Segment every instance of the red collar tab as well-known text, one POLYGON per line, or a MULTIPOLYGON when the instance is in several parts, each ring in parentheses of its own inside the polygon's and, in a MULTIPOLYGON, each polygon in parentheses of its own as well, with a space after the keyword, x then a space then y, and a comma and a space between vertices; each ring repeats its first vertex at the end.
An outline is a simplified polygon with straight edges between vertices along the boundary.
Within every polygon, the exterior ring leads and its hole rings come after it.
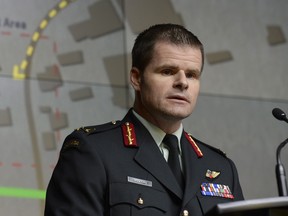
POLYGON ((203 153, 202 152, 196 143, 193 139, 190 133, 189 135, 186 131, 185 134, 185 135, 187 139, 190 143, 195 152, 198 157, 199 158, 203 157, 203 153))
POLYGON ((127 147, 135 147, 139 146, 137 145, 135 132, 134 125, 131 123, 127 122, 124 124, 122 124, 122 132, 124 141, 124 145, 127 147))

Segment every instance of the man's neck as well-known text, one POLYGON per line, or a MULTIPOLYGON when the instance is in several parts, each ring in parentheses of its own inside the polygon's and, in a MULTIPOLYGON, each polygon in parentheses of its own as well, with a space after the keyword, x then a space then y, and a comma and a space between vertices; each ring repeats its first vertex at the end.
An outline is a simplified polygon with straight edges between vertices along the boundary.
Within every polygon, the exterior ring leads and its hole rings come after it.
POLYGON ((133 108, 134 113, 135 113, 146 121, 162 130, 164 132, 168 134, 171 134, 178 130, 181 126, 183 129, 182 125, 182 121, 170 121, 165 119, 163 120, 152 118, 148 118, 142 113, 138 112, 133 108))

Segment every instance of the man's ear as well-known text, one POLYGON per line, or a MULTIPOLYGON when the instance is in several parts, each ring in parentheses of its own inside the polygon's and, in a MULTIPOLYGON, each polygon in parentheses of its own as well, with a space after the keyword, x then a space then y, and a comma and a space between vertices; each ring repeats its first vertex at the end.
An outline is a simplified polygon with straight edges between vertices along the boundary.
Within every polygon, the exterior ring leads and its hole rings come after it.
POLYGON ((130 70, 130 80, 131 84, 135 91, 139 91, 140 90, 141 78, 140 72, 138 68, 134 67, 130 70))

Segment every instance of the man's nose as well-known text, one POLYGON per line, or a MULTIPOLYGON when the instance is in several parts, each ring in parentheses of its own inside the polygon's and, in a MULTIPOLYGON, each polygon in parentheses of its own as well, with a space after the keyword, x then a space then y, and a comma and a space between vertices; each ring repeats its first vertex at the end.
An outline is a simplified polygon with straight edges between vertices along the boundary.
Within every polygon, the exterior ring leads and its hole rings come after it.
POLYGON ((177 88, 181 89, 182 90, 187 89, 189 87, 187 77, 185 71, 181 70, 179 71, 175 74, 175 76, 174 87, 177 88))

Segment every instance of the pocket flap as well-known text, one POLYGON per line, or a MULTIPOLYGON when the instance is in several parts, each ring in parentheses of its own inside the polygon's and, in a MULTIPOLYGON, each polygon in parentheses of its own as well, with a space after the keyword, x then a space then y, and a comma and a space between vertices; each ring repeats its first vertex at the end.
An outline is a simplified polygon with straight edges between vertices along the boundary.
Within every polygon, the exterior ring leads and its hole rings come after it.
POLYGON ((142 208, 153 207, 165 212, 167 211, 167 206, 166 206, 170 201, 168 195, 164 192, 155 189, 151 187, 148 187, 134 184, 124 183, 113 183, 111 184, 110 185, 110 205, 112 206, 122 204, 129 204, 141 209, 142 208))

